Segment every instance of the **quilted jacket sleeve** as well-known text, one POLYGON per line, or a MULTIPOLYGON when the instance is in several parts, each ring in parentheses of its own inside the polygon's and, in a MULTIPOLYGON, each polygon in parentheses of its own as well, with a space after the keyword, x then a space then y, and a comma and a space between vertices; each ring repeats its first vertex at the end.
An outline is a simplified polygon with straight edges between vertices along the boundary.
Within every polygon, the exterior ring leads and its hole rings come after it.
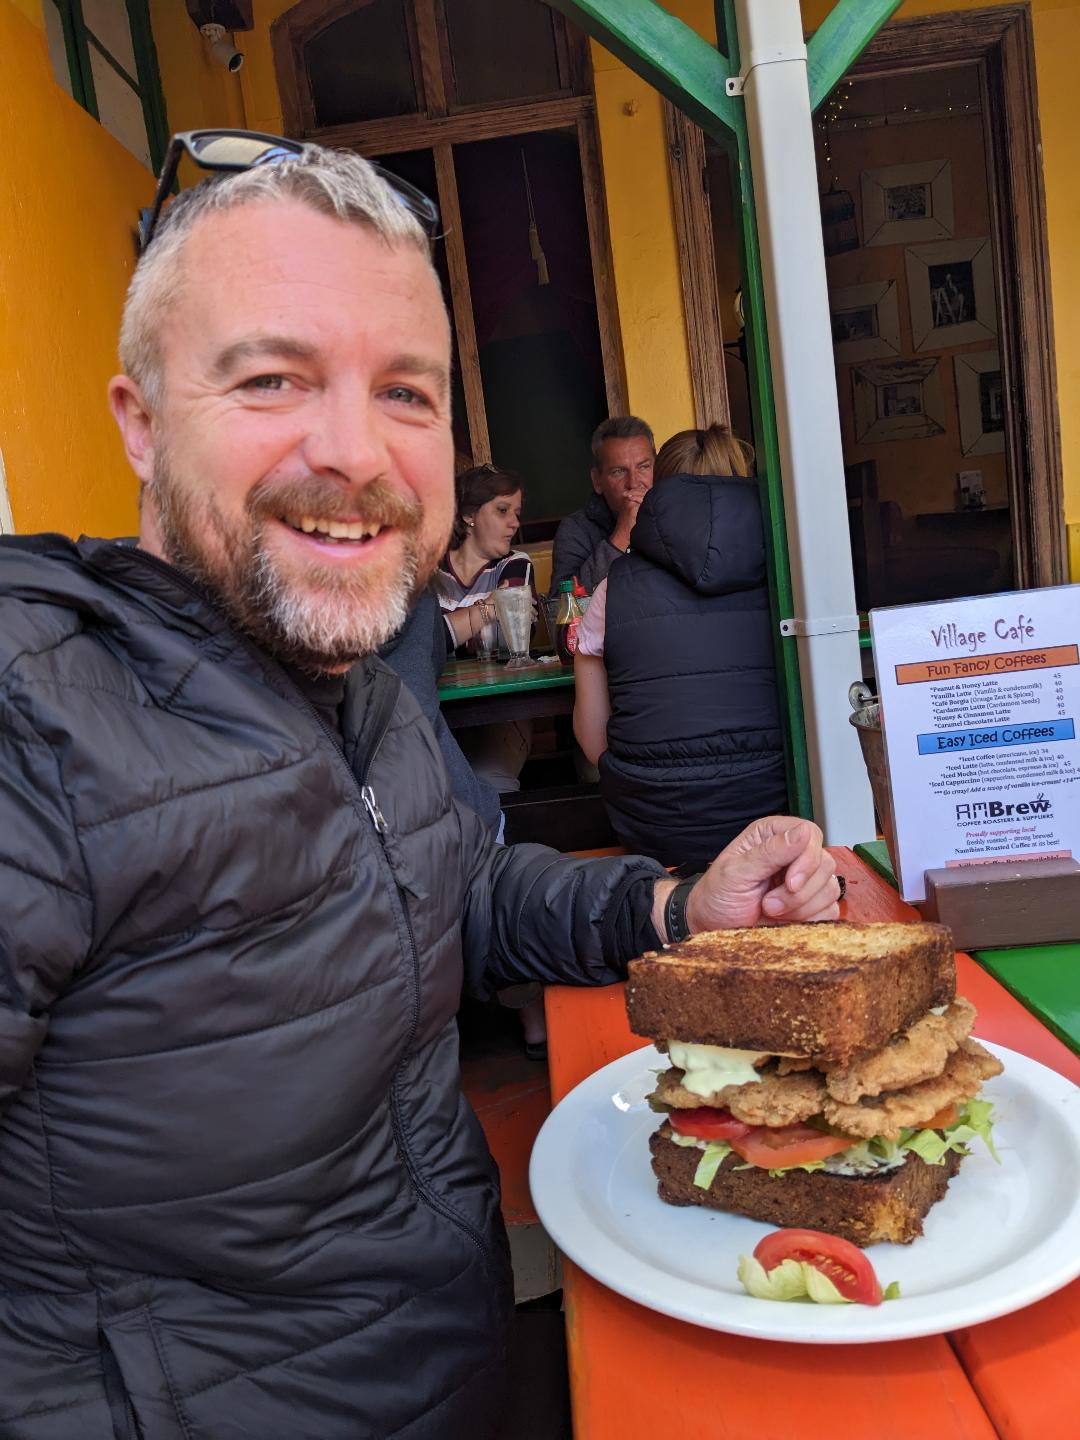
POLYGON ((49 1007, 91 948, 92 903, 76 834, 52 750, 28 728, 11 706, 0 702, 0 1117, 24 1084, 47 1030, 49 1007))
POLYGON ((559 582, 577 577, 590 595, 607 574, 612 564, 623 552, 615 548, 605 539, 597 539, 597 527, 591 527, 575 514, 561 520, 554 540, 552 560, 551 593, 556 593, 559 582))
POLYGON ((481 996, 502 986, 533 980, 548 984, 601 985, 624 978, 626 962, 659 941, 649 919, 653 881, 666 873, 656 862, 636 855, 580 860, 536 844, 495 845, 474 813, 459 806, 466 888, 463 915, 463 940, 467 985, 481 996))

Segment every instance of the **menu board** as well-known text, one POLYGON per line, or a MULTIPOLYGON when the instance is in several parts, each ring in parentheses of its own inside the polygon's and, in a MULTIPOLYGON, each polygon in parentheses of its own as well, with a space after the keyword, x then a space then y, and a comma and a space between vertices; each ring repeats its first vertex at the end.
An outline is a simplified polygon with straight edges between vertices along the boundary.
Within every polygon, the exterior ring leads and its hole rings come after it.
POLYGON ((1080 704, 1080 585, 874 610, 870 619, 894 810, 898 875, 905 900, 925 899, 924 871, 931 868, 1008 860, 1080 856, 1080 740, 1076 737, 1080 704))

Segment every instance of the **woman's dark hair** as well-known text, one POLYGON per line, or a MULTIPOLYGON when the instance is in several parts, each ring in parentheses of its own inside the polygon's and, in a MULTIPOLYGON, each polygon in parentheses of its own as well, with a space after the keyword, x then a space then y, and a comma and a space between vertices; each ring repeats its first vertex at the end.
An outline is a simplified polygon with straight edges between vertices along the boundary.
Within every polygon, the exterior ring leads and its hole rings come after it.
POLYGON ((460 547, 467 533, 466 518, 474 515, 479 508, 498 496, 510 495, 523 490, 523 482, 518 473, 489 464, 484 464, 464 471, 455 478, 456 511, 449 548, 453 550, 460 547))
POLYGON ((752 473, 754 458, 753 447, 733 435, 728 427, 716 424, 704 429, 683 431, 671 437, 661 448, 657 455, 654 472, 654 482, 675 474, 748 476, 752 473))

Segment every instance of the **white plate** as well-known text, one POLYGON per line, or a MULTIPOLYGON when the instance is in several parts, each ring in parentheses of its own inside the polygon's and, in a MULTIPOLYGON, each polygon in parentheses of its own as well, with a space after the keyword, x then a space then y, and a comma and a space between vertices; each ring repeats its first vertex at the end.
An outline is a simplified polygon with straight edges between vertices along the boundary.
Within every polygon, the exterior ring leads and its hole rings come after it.
POLYGON ((735 1264, 775 1227, 701 1208, 668 1206, 658 1198, 647 1141, 661 1120, 644 1102, 666 1060, 651 1045, 622 1057, 589 1077, 558 1104, 538 1135, 530 1163, 530 1183, 537 1212, 546 1230, 565 1255, 600 1282, 644 1306, 697 1325, 759 1338, 796 1342, 849 1344, 910 1338, 958 1329, 1017 1310, 1053 1292, 1080 1274, 1080 1090, 1064 1077, 1020 1054, 985 1042, 1007 1068, 980 1092, 994 1103, 997 1165, 979 1140, 925 1223, 925 1235, 908 1247, 881 1243, 867 1250, 883 1286, 898 1280, 903 1298, 876 1307, 767 1302, 748 1297, 737 1280, 735 1264))

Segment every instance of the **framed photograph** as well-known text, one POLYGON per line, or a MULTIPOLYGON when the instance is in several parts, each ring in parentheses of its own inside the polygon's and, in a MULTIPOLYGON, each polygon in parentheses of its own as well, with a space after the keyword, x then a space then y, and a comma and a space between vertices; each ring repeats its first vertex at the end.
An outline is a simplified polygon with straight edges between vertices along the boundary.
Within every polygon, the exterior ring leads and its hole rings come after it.
POLYGON ((874 361, 854 366, 852 373, 855 438, 857 442, 867 444, 940 435, 945 431, 944 401, 937 358, 917 360, 874 361))
POLYGON ((961 345, 980 340, 997 338, 996 296, 991 245, 988 237, 909 248, 905 252, 913 344, 915 351, 961 345))
POLYGON ((864 245, 876 246, 947 238, 953 236, 954 222, 951 165, 948 160, 933 160, 864 171, 861 175, 864 245))
POLYGON ((1005 446, 1005 414, 1003 380, 999 351, 982 351, 954 356, 954 365, 962 451, 966 456, 1002 452, 1005 446))
POLYGON ((881 281, 836 289, 830 294, 830 305, 833 341, 837 360, 843 362, 893 356, 900 354, 900 344, 897 285, 895 281, 881 281))

